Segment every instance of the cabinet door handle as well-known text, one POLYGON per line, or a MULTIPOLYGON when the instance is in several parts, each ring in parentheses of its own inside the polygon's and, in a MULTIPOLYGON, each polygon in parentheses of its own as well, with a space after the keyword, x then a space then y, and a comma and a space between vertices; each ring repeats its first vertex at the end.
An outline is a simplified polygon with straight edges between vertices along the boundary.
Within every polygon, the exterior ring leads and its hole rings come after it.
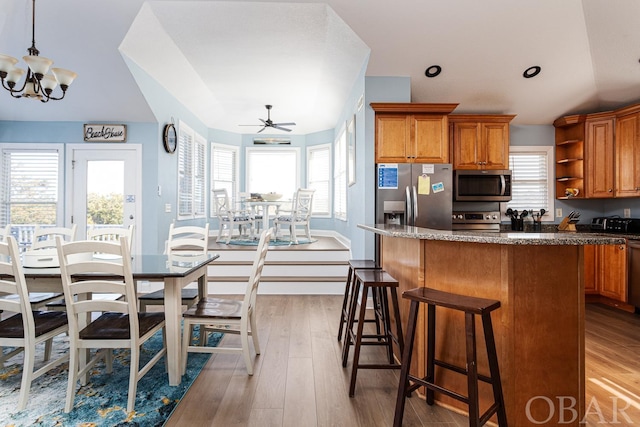
POLYGON ((611 187, 609 190, 608 188, 608 192, 611 193, 612 191, 611 187))

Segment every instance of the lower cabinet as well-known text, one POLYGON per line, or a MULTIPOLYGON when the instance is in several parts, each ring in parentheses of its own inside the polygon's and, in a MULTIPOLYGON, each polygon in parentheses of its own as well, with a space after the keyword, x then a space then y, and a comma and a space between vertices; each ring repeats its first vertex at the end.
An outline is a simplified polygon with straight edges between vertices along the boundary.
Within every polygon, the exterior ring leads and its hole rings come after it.
POLYGON ((585 245, 584 248, 584 275, 585 295, 598 295, 599 293, 596 277, 597 277, 597 261, 596 263, 597 245, 585 245))
POLYGON ((599 287, 600 295, 624 302, 627 302, 627 252, 626 245, 600 245, 598 249, 597 263, 599 267, 598 271, 599 275, 599 287))
POLYGON ((592 295, 599 295, 623 302, 627 302, 627 249, 626 245, 589 245, 584 247, 584 271, 585 293, 592 295))

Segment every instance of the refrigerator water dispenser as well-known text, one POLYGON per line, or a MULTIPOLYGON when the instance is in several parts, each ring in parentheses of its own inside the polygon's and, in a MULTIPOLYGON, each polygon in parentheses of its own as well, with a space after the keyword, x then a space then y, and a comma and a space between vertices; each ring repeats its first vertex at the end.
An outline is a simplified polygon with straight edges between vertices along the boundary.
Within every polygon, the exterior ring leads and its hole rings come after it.
POLYGON ((384 217, 384 223, 388 225, 401 225, 405 224, 404 218, 405 212, 405 201, 384 201, 383 207, 384 217))

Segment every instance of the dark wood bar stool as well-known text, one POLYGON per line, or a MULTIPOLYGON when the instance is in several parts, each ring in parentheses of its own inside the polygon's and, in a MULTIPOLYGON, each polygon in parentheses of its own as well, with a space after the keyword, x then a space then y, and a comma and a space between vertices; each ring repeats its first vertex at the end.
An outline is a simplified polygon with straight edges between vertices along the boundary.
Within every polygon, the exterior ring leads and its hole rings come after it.
POLYGON ((393 351, 393 342, 397 344, 402 355, 404 346, 397 293, 399 282, 386 272, 382 270, 355 270, 355 284, 351 307, 348 312, 346 337, 343 346, 343 367, 347 366, 350 345, 354 344, 354 351, 349 396, 354 397, 358 369, 400 369, 400 365, 395 362, 393 351), (367 299, 370 289, 376 296, 379 305, 374 308, 382 322, 382 332, 374 334, 363 334, 367 299), (375 363, 363 364, 359 363, 361 345, 374 346, 383 346, 387 347, 388 363, 375 363), (388 293, 391 295, 391 306, 396 326, 396 333, 392 331, 388 293), (353 333, 356 313, 358 313, 357 332, 353 333), (356 310, 360 306, 359 312, 356 310))
MULTIPOLYGON (((361 269, 374 270, 380 269, 374 260, 349 260, 349 268, 345 287, 345 291, 342 306, 339 328, 337 337, 337 341, 341 341, 348 317, 348 311, 351 306, 352 298, 354 298, 355 280, 354 272, 361 269)), ((380 320, 377 316, 373 319, 366 319, 365 322, 375 322, 377 333, 380 334, 380 320)), ((374 299, 374 306, 377 306, 377 301, 374 299)))
POLYGON ((405 398, 418 388, 423 386, 427 388, 426 400, 429 405, 434 404, 434 391, 440 392, 467 404, 469 408, 469 425, 475 427, 484 425, 493 414, 497 414, 499 427, 507 427, 507 422, 491 318, 491 312, 500 307, 500 301, 454 294, 427 288, 416 288, 403 293, 402 297, 411 300, 406 336, 406 344, 404 348, 394 420, 394 427, 401 427, 404 412, 405 398), (465 312, 465 325, 467 365, 466 369, 435 359, 436 305, 465 312), (418 378, 409 373, 419 307, 420 303, 427 304, 427 344, 426 377, 418 378), (435 365, 463 374, 467 376, 468 392, 467 397, 434 384, 435 365), (481 315, 489 364, 490 377, 478 374, 477 367, 475 315, 481 315), (478 380, 493 385, 494 403, 481 415, 479 411, 478 380))

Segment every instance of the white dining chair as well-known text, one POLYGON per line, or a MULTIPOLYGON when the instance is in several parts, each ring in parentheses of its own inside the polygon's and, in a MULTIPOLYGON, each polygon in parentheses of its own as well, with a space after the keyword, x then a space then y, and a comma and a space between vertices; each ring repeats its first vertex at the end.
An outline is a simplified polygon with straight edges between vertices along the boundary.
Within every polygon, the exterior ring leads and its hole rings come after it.
POLYGON ((58 236, 57 248, 69 324, 70 347, 69 368, 69 378, 64 412, 70 412, 73 408, 77 382, 86 384, 88 375, 97 362, 104 358, 107 363, 107 372, 111 371, 111 350, 117 348, 128 348, 130 352, 129 371, 130 369, 127 403, 127 413, 134 410, 137 386, 138 381, 166 354, 165 319, 163 312, 139 313, 132 272, 129 245, 126 237, 121 237, 118 243, 107 241, 81 241, 65 243, 58 236), (141 346, 159 331, 163 333, 163 347, 140 369, 140 360, 141 346), (99 300, 87 299, 85 295, 96 292, 102 294, 124 294, 124 300, 99 299, 99 300), (97 350, 83 366, 80 362, 80 353, 90 349, 97 350), (113 255, 107 259, 94 257, 95 253, 113 255))
MULTIPOLYGON (((22 254, 22 263, 24 267, 45 268, 59 266, 56 250, 56 236, 60 236, 66 241, 71 241, 76 240, 77 224, 74 224, 70 227, 52 227, 36 225, 33 235, 33 239, 30 247, 22 254)), ((40 308, 52 303, 59 301, 63 298, 63 294, 55 292, 51 293, 39 292, 34 292, 30 294, 30 300, 33 308, 40 308)))
POLYGON ((298 245, 296 230, 296 226, 300 226, 304 227, 306 238, 311 240, 310 221, 312 210, 312 202, 315 189, 305 189, 299 188, 294 194, 291 209, 277 209, 274 221, 275 234, 276 240, 279 236, 281 226, 289 226, 289 241, 298 245))
POLYGON ((182 349, 182 373, 186 373, 186 363, 189 352, 204 353, 242 353, 248 374, 253 376, 253 365, 250 354, 249 337, 252 337, 254 348, 256 355, 260 355, 260 349, 256 321, 256 297, 261 276, 272 234, 272 229, 262 231, 257 248, 250 277, 246 287, 243 300, 239 300, 207 297, 201 300, 183 314, 184 327, 182 349), (198 345, 193 345, 193 325, 200 325, 199 329, 201 334, 206 334, 213 332, 220 332, 226 334, 240 334, 241 346, 237 347, 216 346, 212 347, 204 345, 206 341, 206 335, 201 335, 198 345))
POLYGON ((220 242, 223 238, 225 230, 227 235, 225 243, 229 244, 233 234, 234 227, 237 225, 239 234, 241 236, 246 233, 246 229, 249 229, 250 238, 254 238, 255 228, 255 221, 252 210, 248 209, 237 210, 232 208, 226 189, 212 189, 214 199, 215 213, 219 223, 218 237, 215 242, 220 242))
POLYGON ((98 227, 93 225, 87 229, 87 240, 108 241, 114 241, 119 242, 120 237, 125 236, 129 244, 129 249, 131 253, 133 246, 134 230, 134 226, 130 225, 125 227, 121 226, 113 226, 113 225, 102 227, 98 227))
MULTIPOLYGON (((182 261, 187 262, 193 261, 195 257, 205 256, 208 252, 209 234, 209 225, 207 222, 204 227, 194 226, 190 226, 176 227, 173 223, 170 225, 166 248, 166 253, 171 262, 177 263, 182 261)), ((142 294, 138 297, 140 306, 140 311, 146 311, 149 305, 164 305, 164 290, 161 289, 150 293, 142 294)), ((183 288, 181 292, 182 305, 190 307, 198 301, 199 289, 183 288)))
POLYGON ((8 298, 0 298, 0 308, 3 312, 3 319, 0 323, 0 347, 16 347, 5 354, 0 353, 0 360, 2 364, 19 353, 24 351, 22 377, 17 409, 21 410, 26 408, 32 381, 69 359, 69 354, 65 353, 54 360, 50 360, 53 337, 64 334, 68 331, 67 315, 63 312, 32 310, 18 248, 16 241, 12 236, 8 236, 0 245, 0 294, 12 296, 8 298), (42 343, 45 345, 44 359, 46 363, 34 372, 36 346, 42 343))

